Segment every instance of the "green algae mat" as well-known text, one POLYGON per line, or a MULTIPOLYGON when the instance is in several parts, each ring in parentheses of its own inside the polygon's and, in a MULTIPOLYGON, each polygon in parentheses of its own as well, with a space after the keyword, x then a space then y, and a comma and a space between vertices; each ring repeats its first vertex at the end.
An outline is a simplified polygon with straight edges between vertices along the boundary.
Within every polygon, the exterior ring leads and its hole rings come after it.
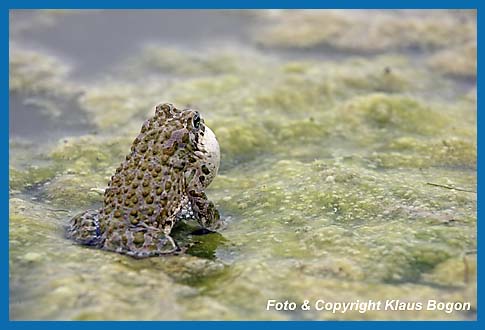
POLYGON ((476 11, 272 10, 266 11, 11 11, 10 16, 10 178, 9 261, 10 319, 129 320, 476 320, 477 169, 476 120, 476 11), (153 115, 153 106, 161 101, 198 108, 221 145, 220 173, 205 192, 218 208, 225 224, 218 233, 192 237, 190 221, 181 225, 173 237, 192 246, 182 255, 141 259, 75 245, 65 238, 65 227, 71 217, 87 209, 100 207, 108 180, 127 153, 144 120, 153 115), (329 308, 337 303, 370 301, 383 303, 380 309, 342 311, 329 308), (429 300, 453 305, 455 309, 427 308, 429 300), (298 309, 275 308, 271 302, 296 302, 298 309), (312 309, 299 308, 307 300, 312 309))

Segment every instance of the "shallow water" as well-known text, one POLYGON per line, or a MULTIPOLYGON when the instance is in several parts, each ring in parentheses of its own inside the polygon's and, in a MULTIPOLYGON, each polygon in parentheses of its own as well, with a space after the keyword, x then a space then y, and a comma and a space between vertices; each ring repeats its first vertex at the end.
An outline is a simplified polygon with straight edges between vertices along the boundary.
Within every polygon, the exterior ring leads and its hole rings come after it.
POLYGON ((470 11, 15 11, 10 16, 10 319, 16 319, 381 319, 476 319, 476 13, 470 11), (152 105, 162 101, 198 107, 221 144, 221 171, 207 191, 227 223, 218 234, 190 236, 191 224, 181 224, 174 237, 193 246, 185 255, 140 260, 78 246, 65 239, 63 227, 74 214, 99 205, 109 178, 128 150, 143 121, 152 114, 152 105), (267 299, 302 301, 342 301, 400 299, 404 301, 468 301, 472 307, 470 311, 380 311, 336 313, 317 311, 266 311, 267 299))

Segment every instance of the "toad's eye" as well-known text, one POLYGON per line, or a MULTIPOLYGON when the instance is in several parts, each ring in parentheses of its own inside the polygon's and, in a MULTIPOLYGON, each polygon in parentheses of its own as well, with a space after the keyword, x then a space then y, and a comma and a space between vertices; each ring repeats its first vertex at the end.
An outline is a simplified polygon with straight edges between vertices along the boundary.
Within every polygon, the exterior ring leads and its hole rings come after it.
POLYGON ((200 116, 197 112, 193 117, 193 126, 195 129, 199 129, 200 125, 200 116))

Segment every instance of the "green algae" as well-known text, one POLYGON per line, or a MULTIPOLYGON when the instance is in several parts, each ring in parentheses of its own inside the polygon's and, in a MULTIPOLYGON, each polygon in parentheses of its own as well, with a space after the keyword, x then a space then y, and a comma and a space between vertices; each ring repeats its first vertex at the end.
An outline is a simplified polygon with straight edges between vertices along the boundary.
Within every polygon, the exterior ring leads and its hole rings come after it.
POLYGON ((72 174, 65 174, 56 176, 56 177, 48 182, 43 191, 39 196, 40 197, 56 206, 61 207, 68 205, 73 209, 79 208, 80 209, 87 206, 98 204, 102 198, 104 191, 104 189, 108 182, 108 177, 90 174, 91 175, 82 175, 78 173, 74 173, 72 174))
POLYGON ((9 147, 10 151, 9 154, 10 158, 9 171, 9 192, 15 194, 23 191, 35 189, 35 187, 41 185, 55 177, 60 169, 60 167, 50 162, 43 154, 38 152, 37 147, 34 143, 19 139, 18 141, 14 140, 10 140, 9 147))
POLYGON ((19 92, 33 94, 71 95, 77 92, 73 84, 66 83, 67 77, 71 70, 70 66, 54 56, 20 46, 12 42, 9 46, 9 90, 12 92, 19 92))
POLYGON ((430 107, 418 102, 414 99, 397 96, 390 96, 383 94, 373 94, 351 100, 343 106, 339 113, 342 121, 349 122, 354 121, 354 125, 368 127, 374 131, 388 130, 398 134, 407 133, 429 135, 441 129, 446 122, 446 118, 439 116, 437 111, 433 111, 430 107))
POLYGON ((141 72, 148 74, 155 74, 157 73, 166 75, 189 76, 211 75, 224 73, 241 71, 243 67, 243 61, 245 58, 241 55, 238 59, 234 55, 235 51, 220 49, 209 54, 185 53, 181 53, 178 49, 166 47, 154 44, 150 44, 143 47, 140 55, 132 58, 122 65, 121 69, 138 77, 141 72))
POLYGON ((408 167, 415 167, 420 168, 432 166, 444 166, 451 167, 475 169, 476 167, 477 147, 475 142, 456 138, 452 139, 445 139, 426 143, 420 142, 412 138, 398 138, 392 142, 381 151, 373 154, 369 157, 377 166, 385 168, 408 167), (419 159, 415 158, 419 155, 419 159))
POLYGON ((11 167, 9 169, 10 190, 14 190, 16 191, 25 189, 33 187, 35 185, 43 183, 48 181, 54 177, 57 173, 57 169, 50 167, 45 167, 31 166, 25 169, 18 169, 11 167))
POLYGON ((435 70, 444 74, 461 77, 470 78, 475 78, 477 69, 477 46, 475 42, 470 42, 463 45, 460 45, 455 48, 443 50, 432 56, 428 61, 430 67, 435 70))
MULTIPOLYGON (((49 149, 49 157, 58 164, 71 171, 70 172, 85 174, 101 170, 106 170, 106 167, 113 166, 123 159, 126 154, 126 150, 130 148, 132 138, 123 137, 115 139, 109 137, 105 138, 94 135, 83 135, 85 136, 67 138, 60 141, 49 149)), ((131 132, 132 136, 137 133, 131 132)))
POLYGON ((308 48, 326 45, 343 51, 382 52, 391 49, 422 48, 438 48, 457 44, 473 39, 476 35, 476 11, 411 11, 401 12, 385 11, 373 12, 372 19, 368 18, 369 13, 365 11, 325 10, 301 10, 299 11, 281 11, 269 18, 270 22, 263 31, 255 31, 254 36, 255 41, 269 47, 273 46, 282 47, 308 48))
POLYGON ((157 82, 144 81, 143 86, 131 83, 127 83, 116 81, 110 79, 99 84, 94 84, 87 86, 85 92, 81 97, 79 101, 80 105, 87 113, 95 125, 102 129, 119 127, 133 120, 136 115, 142 114, 149 108, 153 107, 158 100, 157 97, 163 89, 164 86, 157 82))
MULTIPOLYGON (((237 49, 194 51, 150 45, 116 67, 120 71, 88 84, 73 83, 64 69, 57 73, 54 64, 33 83, 23 80, 34 67, 15 68, 11 76, 16 93, 54 93, 59 82, 85 92, 78 98, 79 111, 85 111, 98 131, 73 138, 67 132, 63 139, 38 146, 11 141, 10 176, 10 318, 15 319, 72 319, 76 320, 137 319, 226 319, 311 320, 386 319, 453 320, 476 319, 476 256, 477 227, 476 166, 476 86, 456 92, 455 76, 473 77, 473 68, 443 69, 426 58, 418 60, 404 54, 330 59, 291 59, 237 49), (189 222, 174 230, 174 236, 187 250, 183 255, 140 260, 76 245, 65 239, 63 229, 69 218, 86 209, 98 207, 110 176, 124 158, 143 121, 154 112, 152 106, 162 100, 199 107, 207 124, 215 132, 221 147, 221 171, 207 191, 221 213, 225 226, 216 234, 202 236, 190 235, 197 226, 189 222), (268 299, 347 301, 378 299, 471 301, 472 312, 371 311, 367 313, 286 312, 264 310, 268 299)), ((378 42, 351 46, 368 53, 419 47, 445 52, 473 38, 470 21, 457 27, 456 23, 471 12, 439 12, 415 16, 380 12, 375 23, 378 42), (390 23, 393 33, 386 37, 381 28, 390 23), (440 19, 445 28, 432 33, 440 19)), ((295 32, 314 31, 312 24, 325 24, 324 36, 317 34, 314 40, 297 40, 300 44, 286 44, 272 35, 272 41, 279 46, 306 47, 327 44, 340 50, 347 49, 365 20, 357 14, 345 15, 341 12, 317 12, 295 32), (359 18, 350 32, 346 30, 353 18, 359 18), (323 23, 321 17, 335 19, 323 23)), ((288 12, 275 12, 273 20, 282 26, 303 19, 288 12)), ((462 53, 449 51, 450 63, 462 53)), ((272 24, 262 37, 274 32, 272 24)))

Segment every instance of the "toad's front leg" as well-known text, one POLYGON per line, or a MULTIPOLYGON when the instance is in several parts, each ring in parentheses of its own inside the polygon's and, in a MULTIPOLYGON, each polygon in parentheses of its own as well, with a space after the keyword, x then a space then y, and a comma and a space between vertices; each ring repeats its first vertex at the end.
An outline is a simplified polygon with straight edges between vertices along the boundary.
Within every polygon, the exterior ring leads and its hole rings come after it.
POLYGON ((215 229, 219 223, 220 217, 218 210, 215 207, 214 203, 208 199, 205 193, 201 192, 202 193, 195 193, 189 194, 189 199, 191 203, 194 212, 201 226, 206 229, 215 229))

